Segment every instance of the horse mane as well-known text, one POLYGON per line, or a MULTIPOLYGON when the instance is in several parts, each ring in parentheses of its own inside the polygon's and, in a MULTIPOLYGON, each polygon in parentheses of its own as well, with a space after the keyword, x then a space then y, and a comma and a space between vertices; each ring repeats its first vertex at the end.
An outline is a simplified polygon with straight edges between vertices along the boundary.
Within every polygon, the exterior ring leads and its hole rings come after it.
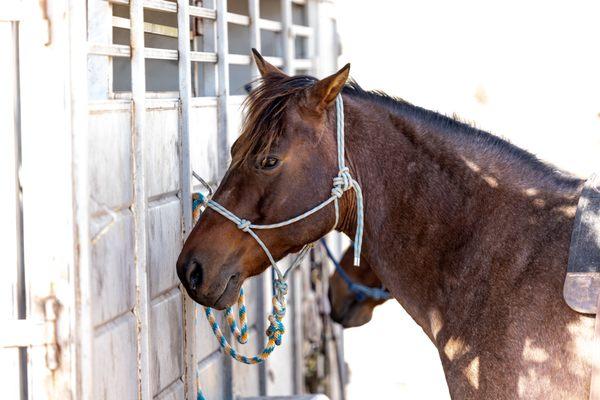
POLYGON ((344 88, 343 93, 372 102, 387 108, 393 113, 404 118, 415 118, 437 128, 436 130, 451 137, 458 138, 474 145, 479 152, 484 152, 495 155, 497 159, 521 162, 526 165, 539 177, 549 178, 560 187, 564 185, 571 188, 579 184, 580 180, 540 159, 535 155, 511 143, 507 138, 503 138, 477 128, 473 123, 467 122, 454 115, 452 117, 414 105, 400 98, 391 96, 379 90, 372 91, 364 89, 351 79, 344 88))
POLYGON ((306 88, 317 82, 316 78, 304 75, 292 76, 270 73, 254 82, 259 85, 250 92, 244 101, 243 106, 245 113, 242 126, 242 133, 232 148, 233 164, 245 161, 252 155, 268 153, 277 140, 283 134, 283 119, 286 109, 292 98, 306 88))
MULTIPOLYGON (((345 85, 342 93, 350 96, 369 101, 384 107, 400 117, 419 119, 447 135, 461 139, 476 146, 477 150, 495 154, 498 159, 508 159, 521 162, 529 166, 530 170, 551 179, 557 184, 570 186, 578 184, 579 180, 544 162, 531 153, 512 144, 508 140, 479 129, 455 117, 451 117, 414 105, 401 98, 392 96, 380 91, 365 90, 355 81, 351 79, 345 85)), ((289 76, 281 74, 269 74, 255 81, 256 88, 249 93, 243 104, 245 112, 241 134, 232 149, 232 163, 238 163, 258 154, 267 154, 283 133, 285 111, 291 100, 300 93, 317 82, 316 78, 307 75, 289 76)))

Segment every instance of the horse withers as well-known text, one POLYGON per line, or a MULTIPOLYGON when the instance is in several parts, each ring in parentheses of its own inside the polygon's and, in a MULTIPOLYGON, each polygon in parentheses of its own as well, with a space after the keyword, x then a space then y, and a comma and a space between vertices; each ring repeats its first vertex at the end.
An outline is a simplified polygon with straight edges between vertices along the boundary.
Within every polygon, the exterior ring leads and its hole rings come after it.
MULTIPOLYGON (((349 65, 321 81, 308 76, 288 76, 255 54, 262 82, 248 95, 242 133, 231 149, 232 162, 212 199, 246 220, 236 225, 211 208, 203 214, 185 242, 177 263, 178 276, 190 297, 199 303, 221 309, 234 303, 243 282, 271 266, 268 255, 248 232, 248 222, 270 225, 303 214, 332 195, 332 179, 340 176, 336 120, 336 98, 341 95, 345 112, 345 163, 364 194, 364 244, 361 256, 373 269, 384 285, 429 337, 438 350, 451 396, 458 399, 587 399, 590 387, 594 317, 580 314, 567 307, 562 297, 574 217, 584 182, 559 171, 504 140, 453 119, 377 92, 366 91, 348 80, 349 65)), ((357 230, 357 196, 353 190, 339 194, 338 214, 333 202, 296 223, 255 233, 276 261, 336 229, 353 238, 357 230)))

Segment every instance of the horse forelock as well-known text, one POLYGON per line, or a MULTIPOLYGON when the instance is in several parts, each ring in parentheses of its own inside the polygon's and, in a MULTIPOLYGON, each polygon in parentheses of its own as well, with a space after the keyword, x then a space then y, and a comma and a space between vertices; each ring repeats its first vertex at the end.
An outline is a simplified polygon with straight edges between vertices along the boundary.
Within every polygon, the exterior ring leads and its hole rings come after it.
POLYGON ((236 164, 247 160, 250 156, 268 153, 272 147, 281 136, 284 131, 284 117, 291 100, 302 91, 316 83, 318 79, 308 76, 289 76, 271 73, 257 80, 258 85, 247 97, 244 101, 243 106, 245 112, 241 134, 232 149, 232 163, 236 164))

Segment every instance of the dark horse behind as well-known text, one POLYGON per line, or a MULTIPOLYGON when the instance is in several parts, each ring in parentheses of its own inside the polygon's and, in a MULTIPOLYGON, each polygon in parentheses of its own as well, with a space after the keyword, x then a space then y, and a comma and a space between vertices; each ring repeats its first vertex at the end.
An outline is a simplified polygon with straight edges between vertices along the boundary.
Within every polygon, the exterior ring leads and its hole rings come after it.
MULTIPOLYGON (((574 313, 562 299, 572 225, 583 182, 559 172, 506 141, 452 119, 377 92, 366 91, 348 80, 349 66, 322 81, 308 76, 289 77, 255 54, 263 81, 248 97, 243 132, 231 149, 232 162, 213 199, 242 217, 259 224, 284 220, 306 211, 330 196, 332 179, 337 173, 334 99, 341 92, 345 108, 346 164, 363 189, 365 209, 364 247, 362 254, 385 286, 426 333, 439 351, 451 395, 455 398, 503 399, 526 398, 553 399, 587 399, 590 384, 593 317, 574 313)), ((205 211, 184 245, 177 264, 178 274, 189 295, 198 303, 221 309, 234 303, 244 280, 265 270, 270 263, 254 239, 212 210, 205 211)), ((330 206, 290 226, 260 232, 260 237, 277 260, 328 233, 335 224, 334 206, 330 206)), ((341 197, 338 230, 352 237, 356 228, 356 196, 350 190, 341 197)))

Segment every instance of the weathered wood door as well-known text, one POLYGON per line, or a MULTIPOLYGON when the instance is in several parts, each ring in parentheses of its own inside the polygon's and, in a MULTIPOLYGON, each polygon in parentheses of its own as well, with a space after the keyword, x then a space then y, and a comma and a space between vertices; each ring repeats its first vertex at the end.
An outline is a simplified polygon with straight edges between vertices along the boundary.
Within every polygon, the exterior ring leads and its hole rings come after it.
MULTIPOLYGON (((9 79, 0 80, 0 164, 2 259, 8 267, 0 269, 0 362, 3 397, 45 399, 195 399, 199 384, 209 399, 302 392, 301 299, 297 290, 290 303, 289 335, 267 364, 259 366, 234 365, 220 352, 199 307, 183 295, 174 268, 176 258, 191 225, 192 168, 215 184, 227 166, 230 146, 239 129, 244 86, 256 73, 250 62, 249 47, 263 48, 271 61, 290 72, 330 72, 316 61, 322 43, 316 44, 319 2, 311 0, 150 1, 134 0, 6 0, 0 3, 0 72, 9 79)), ((268 274, 250 281, 247 290, 252 341, 244 352, 256 352, 264 341, 264 321, 269 305, 270 281, 268 274)), ((298 275, 296 286, 300 291, 302 277, 298 275)))

